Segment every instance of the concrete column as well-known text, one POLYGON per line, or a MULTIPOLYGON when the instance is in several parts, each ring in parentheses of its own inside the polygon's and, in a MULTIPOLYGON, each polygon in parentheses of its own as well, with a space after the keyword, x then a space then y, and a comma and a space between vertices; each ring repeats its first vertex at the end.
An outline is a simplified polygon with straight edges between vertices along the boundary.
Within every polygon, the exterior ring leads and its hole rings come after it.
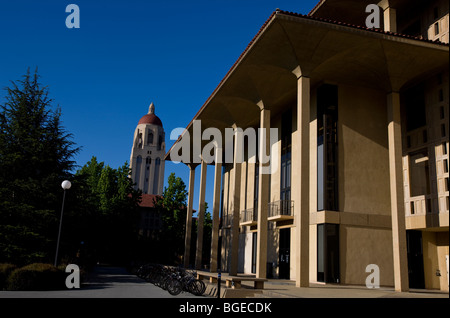
POLYGON ((220 218, 219 220, 220 212, 220 207, 221 187, 222 167, 222 163, 216 160, 215 167, 214 185, 213 202, 213 209, 212 232, 211 252, 210 269, 211 272, 217 272, 218 267, 217 260, 218 254, 219 226, 220 218))
POLYGON ((390 7, 389 7, 385 10, 384 11, 384 29, 385 31, 394 32, 394 33, 397 32, 397 24, 396 9, 394 9, 390 7))
POLYGON ((309 287, 309 222, 310 204, 309 200, 310 174, 310 146, 309 148, 310 136, 310 78, 299 75, 298 80, 297 121, 297 129, 292 138, 292 198, 294 202, 295 228, 295 240, 296 244, 294 254, 296 277, 296 287, 309 287))
POLYGON ((185 245, 184 262, 184 267, 189 269, 190 261, 190 251, 191 241, 192 223, 193 201, 194 192, 195 174, 195 169, 196 165, 188 165, 190 170, 189 179, 188 199, 188 203, 186 221, 185 245))
POLYGON ((395 32, 393 33, 397 32, 397 22, 396 9, 392 8, 389 3, 389 0, 383 0, 378 3, 378 5, 383 9, 384 21, 384 31, 395 32))
POLYGON ((239 132, 238 134, 236 131, 234 139, 234 162, 233 164, 234 176, 232 181, 234 186, 233 189, 231 205, 231 209, 233 217, 231 228, 231 256, 229 272, 230 275, 237 275, 238 269, 238 255, 239 241, 240 219, 240 198, 241 176, 241 163, 239 154, 240 148, 239 142, 243 139, 238 136, 239 132))
POLYGON ((393 247, 394 273, 395 290, 399 292, 404 292, 409 290, 408 272, 406 236, 404 197, 403 186, 402 151, 401 122, 400 109, 400 97, 398 92, 392 92, 387 97, 388 119, 389 162, 390 176, 391 212, 392 225, 393 247))
POLYGON ((199 199, 198 223, 197 230, 197 245, 196 256, 195 267, 197 270, 201 269, 203 244, 203 231, 205 212, 205 195, 206 185, 207 163, 202 160, 201 168, 199 199))
MULTIPOLYGON (((269 190, 270 185, 269 182, 269 174, 263 172, 269 168, 270 162, 264 163, 260 159, 265 156, 259 155, 259 182, 257 186, 259 190, 258 197, 258 210, 257 241, 256 278, 266 278, 267 274, 267 256, 268 222, 268 212, 269 190)), ((264 139, 260 131, 259 149, 260 155, 265 148, 266 155, 270 155, 270 110, 261 107, 260 120, 260 127, 261 131, 265 131, 265 137, 264 139)))

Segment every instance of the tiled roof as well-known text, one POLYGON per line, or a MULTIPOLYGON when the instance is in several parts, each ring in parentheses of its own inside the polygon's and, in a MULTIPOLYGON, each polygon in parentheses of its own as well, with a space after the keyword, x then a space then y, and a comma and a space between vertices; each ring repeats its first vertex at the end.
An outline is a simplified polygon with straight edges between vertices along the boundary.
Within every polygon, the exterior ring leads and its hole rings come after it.
POLYGON ((155 206, 154 201, 158 197, 159 197, 158 195, 144 194, 142 194, 142 200, 140 204, 138 205, 141 207, 153 208, 155 206))
POLYGON ((409 35, 393 32, 385 31, 380 29, 368 28, 365 26, 356 25, 338 21, 336 20, 332 20, 323 18, 315 17, 309 14, 307 15, 285 11, 279 10, 276 12, 283 14, 302 18, 320 21, 323 22, 328 23, 345 26, 358 29, 363 30, 370 32, 380 33, 404 38, 416 40, 440 45, 449 46, 449 43, 444 43, 438 40, 434 41, 430 40, 409 35))

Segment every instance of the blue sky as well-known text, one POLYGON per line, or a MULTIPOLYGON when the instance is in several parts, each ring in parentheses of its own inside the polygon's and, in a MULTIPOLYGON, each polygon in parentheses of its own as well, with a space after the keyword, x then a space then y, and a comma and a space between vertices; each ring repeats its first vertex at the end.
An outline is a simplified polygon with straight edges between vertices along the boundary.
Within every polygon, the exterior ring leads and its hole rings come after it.
MULTIPOLYGON (((0 103, 4 102, 5 92, 3 88, 9 86, 11 80, 19 80, 29 67, 33 72, 37 67, 41 78, 41 83, 49 87, 49 93, 56 106, 61 106, 63 126, 74 135, 73 141, 82 149, 75 159, 81 167, 94 156, 115 169, 129 160, 134 131, 140 118, 147 113, 149 104, 154 101, 157 114, 163 123, 166 134, 166 150, 174 143, 169 139, 171 130, 180 127, 186 127, 267 19, 276 8, 306 15, 319 0, 191 0, 131 0, 127 1, 111 0, 18 0, 12 1, 0 0, 0 103), (77 4, 80 10, 80 29, 68 29, 65 24, 66 17, 70 14, 65 12, 66 6, 72 3, 77 4)), ((166 184, 168 175, 173 171, 188 184, 188 168, 182 164, 177 165, 167 162, 165 173, 166 184)), ((213 166, 208 171, 208 183, 206 201, 212 207, 213 166)), ((194 207, 198 207, 198 183, 201 171, 197 168, 194 207)))

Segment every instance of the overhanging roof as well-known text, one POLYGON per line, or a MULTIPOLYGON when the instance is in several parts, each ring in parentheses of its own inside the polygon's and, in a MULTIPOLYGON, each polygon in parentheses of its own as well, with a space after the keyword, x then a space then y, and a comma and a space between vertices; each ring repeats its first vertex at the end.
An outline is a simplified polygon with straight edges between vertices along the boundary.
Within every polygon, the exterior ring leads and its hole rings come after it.
MULTIPOLYGON (((239 127, 245 128, 259 125, 259 109, 256 105, 260 100, 264 101, 264 107, 271 109, 272 113, 281 112, 289 101, 295 100, 297 92, 297 78, 292 71, 296 69, 301 71, 302 75, 310 77, 312 86, 324 80, 366 86, 386 91, 399 91, 407 84, 443 68, 448 68, 448 44, 430 41, 399 34, 369 29, 359 26, 288 12, 277 10, 270 17, 186 128, 192 136, 192 128, 194 120, 202 120, 202 129, 213 127, 218 128, 221 132, 235 124, 239 127)), ((166 154, 165 160, 171 160, 170 154, 174 146, 166 154)))

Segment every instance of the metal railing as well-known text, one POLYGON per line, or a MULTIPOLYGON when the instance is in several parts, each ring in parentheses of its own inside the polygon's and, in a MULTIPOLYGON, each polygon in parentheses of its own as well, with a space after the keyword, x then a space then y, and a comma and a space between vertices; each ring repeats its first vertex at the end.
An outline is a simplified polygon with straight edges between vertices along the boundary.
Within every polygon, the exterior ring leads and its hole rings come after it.
POLYGON ((293 216, 294 208, 294 201, 290 200, 280 200, 278 201, 270 202, 269 205, 268 217, 287 216, 293 216))
POLYGON ((251 208, 249 209, 248 209, 241 211, 240 218, 240 223, 244 223, 257 222, 258 218, 258 216, 257 209, 251 208))

